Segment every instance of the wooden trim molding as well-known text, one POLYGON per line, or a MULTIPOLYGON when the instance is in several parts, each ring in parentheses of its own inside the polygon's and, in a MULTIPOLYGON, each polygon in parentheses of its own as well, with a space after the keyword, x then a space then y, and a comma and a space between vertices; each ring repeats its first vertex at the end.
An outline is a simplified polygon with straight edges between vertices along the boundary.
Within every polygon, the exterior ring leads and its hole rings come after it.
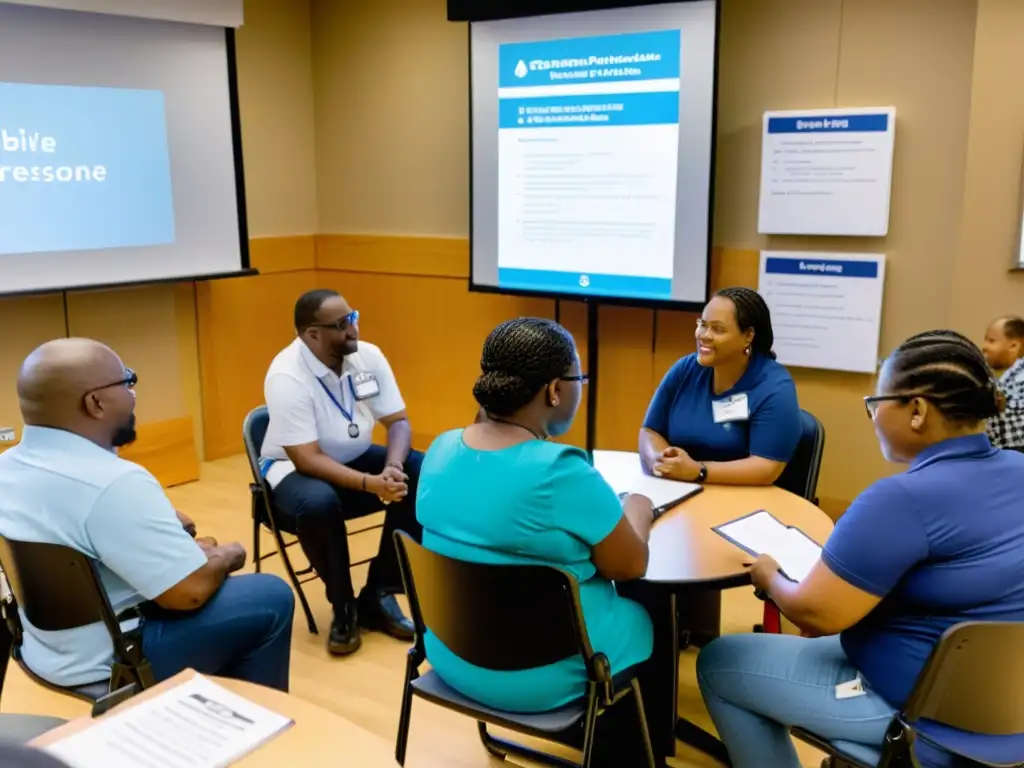
POLYGON ((375 235, 357 235, 336 234, 316 236, 316 268, 324 270, 413 275, 448 278, 469 279, 469 240, 465 238, 415 237, 375 235))
MULTIPOLYGON (((163 421, 137 425, 137 441, 119 451, 121 458, 140 464, 153 474, 164 488, 199 480, 199 460, 193 432, 193 421, 189 416, 163 421)), ((0 453, 17 445, 19 441, 0 443, 0 453)))
POLYGON ((196 447, 192 418, 186 416, 169 420, 138 425, 136 442, 120 450, 119 455, 123 458, 141 465, 151 472, 165 488, 198 480, 200 475, 198 453, 196 447))
POLYGON ((251 266, 259 270, 261 274, 307 270, 315 269, 316 260, 316 239, 314 235, 294 235, 278 237, 256 238, 249 240, 251 266))

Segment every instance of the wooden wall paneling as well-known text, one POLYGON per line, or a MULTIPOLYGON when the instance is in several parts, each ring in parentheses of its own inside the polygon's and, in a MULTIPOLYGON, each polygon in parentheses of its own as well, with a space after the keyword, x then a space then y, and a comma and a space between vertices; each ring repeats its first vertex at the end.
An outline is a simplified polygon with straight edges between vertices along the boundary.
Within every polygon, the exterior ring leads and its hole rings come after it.
MULTIPOLYGON (((22 422, 16 389, 17 375, 26 356, 35 348, 46 341, 65 336, 63 303, 59 294, 36 297, 0 300, 0 427, 14 428, 20 437, 22 422)), ((0 451, 5 446, 0 442, 0 451)))
POLYGON ((499 322, 521 315, 553 316, 552 301, 473 293, 468 292, 465 279, 371 272, 347 272, 320 269, 317 273, 318 285, 340 291, 354 308, 360 311, 361 337, 380 347, 393 367, 409 412, 416 448, 425 447, 438 433, 470 423, 477 410, 471 389, 479 373, 479 359, 484 339, 499 322))
POLYGON ((468 238, 412 237, 373 235, 335 235, 317 235, 316 256, 316 268, 328 270, 459 278, 468 280, 470 252, 468 238))
POLYGON ((189 415, 174 419, 137 425, 138 436, 136 442, 119 450, 119 455, 124 459, 138 463, 150 471, 163 486, 168 487, 198 480, 200 464, 196 445, 192 419, 189 415))
POLYGON ((274 356, 295 337, 293 316, 295 300, 304 292, 317 286, 316 272, 312 269, 201 283, 197 284, 197 305, 205 455, 207 461, 235 454, 242 450, 241 429, 245 414, 263 402, 263 383, 267 369, 274 356))
POLYGON ((653 350, 654 334, 654 311, 647 309, 613 306, 603 306, 599 314, 599 385, 597 393, 597 418, 598 426, 596 447, 609 450, 637 450, 639 430, 655 387, 653 350))

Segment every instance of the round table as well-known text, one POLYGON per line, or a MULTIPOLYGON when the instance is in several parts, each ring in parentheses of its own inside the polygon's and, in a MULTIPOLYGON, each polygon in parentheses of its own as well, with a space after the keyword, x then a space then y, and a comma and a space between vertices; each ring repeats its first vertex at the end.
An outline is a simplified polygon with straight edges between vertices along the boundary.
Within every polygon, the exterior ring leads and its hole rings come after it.
POLYGON ((750 555, 714 531, 714 527, 762 509, 769 512, 785 525, 796 527, 821 544, 827 539, 834 523, 824 512, 807 500, 774 486, 752 487, 707 486, 702 492, 692 497, 661 517, 652 527, 649 544, 650 556, 645 580, 654 583, 703 586, 713 589, 722 589, 750 584, 745 566, 751 559, 750 555))
MULTIPOLYGON (((715 532, 713 528, 759 510, 766 510, 784 524, 798 528, 820 544, 824 544, 833 527, 833 521, 814 504, 787 491, 774 487, 736 487, 711 485, 682 503, 655 522, 650 534, 648 570, 643 580, 649 586, 644 603, 654 622, 654 649, 651 660, 662 672, 656 676, 657 682, 643 693, 649 724, 654 717, 675 723, 664 742, 655 739, 654 748, 659 757, 673 755, 675 738, 719 760, 722 765, 730 765, 724 746, 719 740, 696 725, 677 716, 678 654, 677 599, 691 601, 721 590, 751 584, 745 564, 751 561, 751 555, 715 532)), ((658 727, 657 733, 665 733, 668 729, 658 727)))

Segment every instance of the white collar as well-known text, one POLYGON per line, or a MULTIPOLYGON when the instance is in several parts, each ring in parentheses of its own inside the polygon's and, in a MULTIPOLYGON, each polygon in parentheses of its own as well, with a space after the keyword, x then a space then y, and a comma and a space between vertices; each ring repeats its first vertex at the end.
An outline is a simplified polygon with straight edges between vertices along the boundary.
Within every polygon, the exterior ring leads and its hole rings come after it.
POLYGON ((300 356, 306 365, 316 378, 321 379, 328 377, 341 378, 321 361, 315 355, 301 338, 295 339, 299 345, 300 356))

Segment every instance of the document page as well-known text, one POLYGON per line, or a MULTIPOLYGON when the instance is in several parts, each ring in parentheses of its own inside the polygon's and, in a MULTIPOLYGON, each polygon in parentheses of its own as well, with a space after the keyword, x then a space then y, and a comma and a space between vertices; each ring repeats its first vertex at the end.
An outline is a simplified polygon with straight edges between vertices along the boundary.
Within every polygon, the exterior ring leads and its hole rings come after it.
POLYGON ((123 710, 100 719, 94 725, 49 746, 45 749, 73 768, 217 768, 229 765, 262 745, 292 725, 293 721, 245 699, 199 675, 192 679, 136 706, 126 703, 123 710))
POLYGON ((639 494, 650 498, 655 509, 662 509, 678 503, 701 491, 701 485, 650 476, 644 472, 638 454, 634 452, 606 451, 594 451, 593 460, 595 468, 618 494, 639 494))
POLYGON ((767 554, 777 560, 787 578, 799 582, 805 578, 820 558, 822 548, 798 529, 787 527, 766 511, 763 510, 714 528, 719 533, 754 555, 767 554))

